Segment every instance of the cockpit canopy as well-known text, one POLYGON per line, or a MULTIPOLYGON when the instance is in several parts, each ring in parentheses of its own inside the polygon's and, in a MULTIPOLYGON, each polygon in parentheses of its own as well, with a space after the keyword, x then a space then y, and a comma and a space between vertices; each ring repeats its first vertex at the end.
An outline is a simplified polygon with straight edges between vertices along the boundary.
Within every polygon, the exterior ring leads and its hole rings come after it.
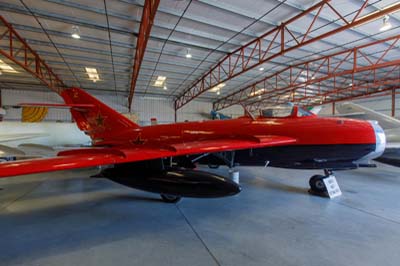
POLYGON ((260 110, 260 116, 264 118, 276 118, 295 117, 300 117, 313 116, 314 114, 300 107, 296 106, 292 104, 279 104, 281 105, 277 105, 273 106, 260 110))

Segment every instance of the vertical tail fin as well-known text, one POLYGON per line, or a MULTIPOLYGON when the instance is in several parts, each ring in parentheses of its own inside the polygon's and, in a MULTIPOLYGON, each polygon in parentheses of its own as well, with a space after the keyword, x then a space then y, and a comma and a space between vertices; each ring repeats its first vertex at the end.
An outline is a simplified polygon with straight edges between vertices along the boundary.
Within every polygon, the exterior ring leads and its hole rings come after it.
POLYGON ((124 132, 141 127, 111 108, 81 89, 77 88, 72 88, 70 89, 65 89, 61 94, 64 100, 68 104, 88 104, 94 106, 81 108, 82 107, 75 108, 71 108, 71 113, 79 128, 91 137, 94 144, 99 143, 105 143, 114 141, 118 139, 117 135, 122 135, 124 132))

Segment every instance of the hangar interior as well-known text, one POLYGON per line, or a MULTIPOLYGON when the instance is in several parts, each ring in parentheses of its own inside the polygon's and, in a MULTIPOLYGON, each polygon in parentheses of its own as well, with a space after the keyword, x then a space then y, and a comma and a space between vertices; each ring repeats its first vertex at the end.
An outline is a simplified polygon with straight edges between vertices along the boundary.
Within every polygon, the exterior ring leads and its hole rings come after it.
MULTIPOLYGON (((63 104, 60 91, 72 87, 81 88, 142 126, 150 125, 153 118, 160 124, 213 119, 212 110, 229 118, 238 118, 249 112, 289 103, 310 109, 319 106, 318 116, 339 116, 341 103, 351 102, 393 118, 400 118, 400 100, 398 94, 400 75, 400 3, 394 0, 325 0, 321 1, 267 0, 244 1, 236 0, 0 0, 0 134, 7 133, 2 125, 7 121, 18 122, 24 115, 23 103, 63 104)), ((0 179, 0 265, 311 265, 398 265, 400 237, 399 172, 398 167, 376 162, 378 167, 334 172, 344 194, 332 200, 309 195, 307 177, 318 172, 314 170, 292 170, 269 167, 239 167, 242 192, 238 195, 221 199, 185 199, 177 204, 166 205, 149 193, 124 187, 103 179, 89 179, 98 169, 71 170, 0 179)), ((68 123, 74 121, 69 108, 48 108, 38 119, 39 123, 68 123)), ((228 175, 228 167, 209 170, 217 174, 228 175)), ((66 137, 68 132, 56 133, 66 137)))

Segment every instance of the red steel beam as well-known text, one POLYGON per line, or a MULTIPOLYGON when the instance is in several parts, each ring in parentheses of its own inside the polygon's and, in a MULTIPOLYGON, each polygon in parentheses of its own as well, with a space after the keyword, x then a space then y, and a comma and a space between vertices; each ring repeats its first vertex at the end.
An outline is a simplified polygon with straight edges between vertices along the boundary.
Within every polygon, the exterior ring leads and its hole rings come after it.
MULTIPOLYGON (((288 52, 299 48, 328 37, 340 32, 369 22, 377 19, 387 14, 400 10, 400 2, 394 4, 381 10, 367 14, 361 17, 361 15, 369 1, 359 2, 360 7, 354 16, 346 19, 345 16, 333 5, 342 5, 337 1, 330 3, 330 0, 324 0, 271 30, 227 55, 180 96, 175 100, 175 109, 179 109, 192 100, 212 88, 252 69, 275 58, 283 55, 288 52), (330 24, 330 27, 324 27, 317 30, 322 33, 314 37, 309 34, 316 28, 315 22, 322 13, 328 12, 333 13, 344 23, 342 26, 330 24), (305 34, 297 36, 288 28, 293 24, 300 24, 304 25, 305 34), (310 20, 308 16, 315 12, 314 19, 310 20)), ((344 12, 350 12, 346 9, 344 12)))
MULTIPOLYGON (((344 97, 337 99, 323 101, 322 104, 327 104, 335 102, 352 100, 353 99, 357 98, 358 99, 374 95, 378 93, 380 93, 393 90, 393 89, 397 89, 400 87, 398 84, 400 83, 400 79, 396 79, 398 80, 393 80, 389 82, 381 81, 374 84, 367 85, 359 88, 356 88, 361 91, 363 90, 367 90, 368 88, 369 92, 367 93, 362 93, 364 92, 359 93, 359 95, 344 97), (390 85, 390 86, 384 89, 377 90, 373 90, 374 87, 378 86, 382 86, 383 85, 390 85)), ((305 105, 305 107, 311 106, 315 106, 313 105, 305 105)))
MULTIPOLYGON (((366 95, 370 95, 383 92, 383 91, 392 90, 393 86, 398 86, 399 82, 400 82, 400 78, 388 79, 381 78, 381 79, 376 80, 354 86, 351 90, 351 95, 345 94, 340 94, 344 92, 349 92, 347 87, 336 88, 334 91, 326 93, 322 96, 323 100, 318 103, 322 104, 329 103, 333 102, 346 100, 351 99, 355 97, 360 97, 366 95), (385 86, 385 88, 381 87, 385 86), (333 95, 333 97, 329 96, 333 95)), ((309 101, 307 103, 304 102, 303 104, 301 100, 295 100, 294 103, 298 103, 304 106, 313 106, 316 104, 309 101)))
POLYGON ((131 110, 132 102, 136 84, 140 69, 141 65, 143 59, 147 44, 156 13, 160 0, 145 0, 142 15, 137 42, 135 55, 130 86, 130 90, 128 99, 128 103, 129 111, 131 110))
POLYGON ((66 87, 62 80, 59 78, 45 62, 26 42, 2 16, 0 16, 0 28, 4 28, 6 30, 0 33, 0 41, 1 45, 0 50, 0 54, 7 58, 24 69, 26 71, 30 73, 48 87, 55 92, 60 93, 63 88, 66 87))
POLYGON ((313 106, 353 98, 379 93, 388 89, 388 85, 391 88, 399 85, 400 75, 398 74, 400 69, 400 60, 395 60, 391 66, 386 65, 384 69, 384 74, 379 75, 375 72, 379 71, 382 72, 381 66, 374 66, 374 68, 365 68, 360 71, 355 72, 350 75, 345 77, 344 82, 336 82, 335 77, 333 78, 332 87, 327 90, 324 90, 312 95, 308 95, 305 91, 303 95, 298 95, 291 92, 290 98, 281 99, 280 97, 273 98, 269 100, 248 105, 247 108, 252 111, 262 109, 262 106, 267 105, 285 103, 289 101, 303 106, 313 106), (361 74, 361 80, 355 81, 354 80, 354 75, 361 74), (354 82, 350 87, 347 83, 353 80, 354 82))
MULTIPOLYGON (((382 91, 379 91, 379 93, 375 93, 371 94, 358 96, 357 97, 353 97, 350 99, 368 99, 375 98, 379 97, 390 96, 392 95, 392 91, 386 89, 382 91)), ((396 90, 400 87, 400 86, 395 86, 392 90, 394 89, 396 92, 395 92, 396 96, 398 94, 400 94, 400 92, 398 92, 396 90)), ((341 101, 343 100, 339 100, 337 101, 341 101)))
MULTIPOLYGON (((311 106, 315 105, 315 102, 323 103, 341 100, 342 98, 357 97, 364 95, 368 95, 380 92, 383 90, 382 86, 394 86, 398 85, 400 78, 399 72, 400 68, 400 60, 395 60, 379 65, 373 65, 373 67, 368 67, 358 68, 357 71, 352 72, 351 75, 345 76, 341 82, 337 82, 337 76, 333 77, 333 87, 328 90, 325 90, 311 95, 304 90, 303 95, 299 95, 293 91, 291 91, 292 97, 290 101, 305 106, 311 106), (360 76, 359 81, 354 78, 355 74, 360 76), (375 73, 378 71, 382 72, 383 69, 385 73, 375 73), (351 87, 347 84, 352 80, 351 87)), ((282 101, 278 97, 274 103, 285 103, 289 101, 287 99, 282 101)), ((319 89, 324 86, 322 85, 318 84, 319 89)), ((256 110, 260 108, 255 105, 256 110)))
MULTIPOLYGON (((334 83, 334 87, 329 90, 310 96, 305 96, 291 99, 290 102, 305 106, 312 106, 330 103, 362 97, 380 93, 391 90, 397 86, 399 88, 400 78, 398 72, 400 69, 400 60, 397 65, 390 66, 385 69, 386 71, 384 75, 375 75, 379 68, 364 72, 365 80, 368 77, 373 77, 368 80, 362 81, 352 85, 350 89, 348 85, 334 83)), ((267 102, 263 102, 247 106, 247 109, 251 111, 262 109, 266 106, 269 106, 289 102, 286 100, 274 99, 267 102)))
MULTIPOLYGON (((352 74, 369 70, 395 65, 400 61, 400 53, 396 52, 398 49, 395 44, 400 43, 400 34, 395 36, 376 41, 350 49, 297 64, 287 67, 280 71, 261 80, 239 90, 215 102, 213 106, 214 110, 220 110, 235 104, 244 103, 251 101, 252 104, 270 100, 279 96, 287 95, 287 93, 302 89, 306 92, 308 86, 324 86, 324 81, 330 80, 352 74), (382 43, 391 44, 382 49, 382 43), (371 51, 374 51, 371 56, 371 51)), ((351 80, 347 83, 355 83, 359 77, 353 75, 351 80)))

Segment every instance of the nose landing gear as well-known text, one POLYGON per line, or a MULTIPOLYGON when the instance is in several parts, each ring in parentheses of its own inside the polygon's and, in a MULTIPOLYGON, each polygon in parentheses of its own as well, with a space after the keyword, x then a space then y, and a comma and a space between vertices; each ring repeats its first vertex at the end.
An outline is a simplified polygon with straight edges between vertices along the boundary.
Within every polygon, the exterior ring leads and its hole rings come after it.
POLYGON ((327 191, 327 189, 323 180, 323 179, 327 177, 323 175, 313 175, 309 180, 310 190, 308 191, 312 194, 325 194, 327 191))
POLYGON ((342 194, 339 187, 333 174, 332 170, 324 169, 325 175, 315 175, 310 178, 309 181, 310 188, 308 192, 313 195, 316 195, 322 197, 327 197, 332 198, 342 194), (330 186, 329 189, 326 185, 326 182, 323 180, 328 179, 328 178, 333 179, 329 182, 330 186))

